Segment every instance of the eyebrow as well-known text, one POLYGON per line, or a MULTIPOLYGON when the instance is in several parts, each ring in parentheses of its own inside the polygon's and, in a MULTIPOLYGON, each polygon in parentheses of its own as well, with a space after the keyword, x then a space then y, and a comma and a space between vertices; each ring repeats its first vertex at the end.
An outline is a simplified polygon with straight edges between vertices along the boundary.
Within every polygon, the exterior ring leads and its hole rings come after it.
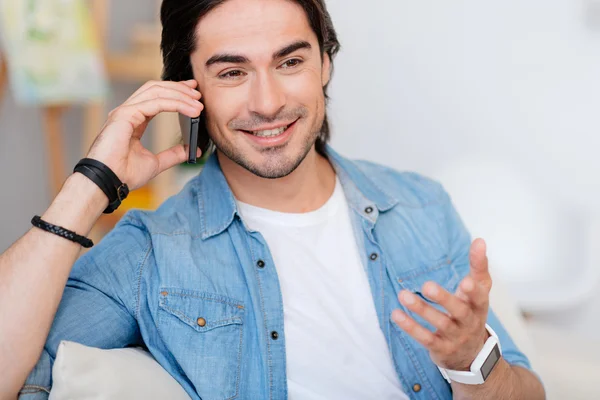
MULTIPOLYGON (((221 63, 240 64, 244 64, 249 63, 249 59, 245 55, 223 53, 217 54, 208 59, 205 65, 206 69, 213 65, 221 63)), ((273 59, 276 59, 284 57, 296 51, 301 49, 305 49, 309 50, 313 47, 306 41, 301 40, 290 44, 275 52, 272 54, 273 59)))
POLYGON ((296 51, 301 49, 305 49, 309 50, 313 47, 306 41, 298 41, 286 46, 273 54, 273 59, 283 58, 284 57, 296 51))

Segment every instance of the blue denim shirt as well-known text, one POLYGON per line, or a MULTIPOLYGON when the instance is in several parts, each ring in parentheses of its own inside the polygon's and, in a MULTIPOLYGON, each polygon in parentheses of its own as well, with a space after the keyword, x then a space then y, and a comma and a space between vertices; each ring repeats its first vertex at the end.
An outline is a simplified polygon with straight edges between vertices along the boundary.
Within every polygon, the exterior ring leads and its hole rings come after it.
MULTIPOLYGON (((156 211, 129 211, 104 239, 75 263, 41 358, 29 377, 21 398, 47 397, 41 388, 51 388, 51 368, 61 339, 101 348, 115 348, 144 344, 156 359, 183 387, 193 399, 216 400, 233 399, 286 399, 286 344, 282 298, 276 269, 266 243, 260 233, 247 230, 236 210, 236 201, 213 154, 201 173, 187 184, 181 192, 169 199, 156 211)), ((391 311, 399 307, 431 328, 399 303, 396 295, 404 288, 418 294, 426 281, 433 280, 452 293, 469 270, 468 256, 471 239, 445 192, 439 184, 413 173, 401 173, 373 163, 347 160, 328 147, 327 154, 341 182, 351 210, 356 240, 368 278, 381 330, 384 334, 402 387, 411 399, 452 399, 451 389, 431 360, 426 350, 390 320, 391 311)), ((530 368, 529 361, 517 348, 491 310, 487 320, 499 337, 505 359, 512 364, 530 368)), ((319 340, 319 332, 315 332, 314 340, 319 340)))

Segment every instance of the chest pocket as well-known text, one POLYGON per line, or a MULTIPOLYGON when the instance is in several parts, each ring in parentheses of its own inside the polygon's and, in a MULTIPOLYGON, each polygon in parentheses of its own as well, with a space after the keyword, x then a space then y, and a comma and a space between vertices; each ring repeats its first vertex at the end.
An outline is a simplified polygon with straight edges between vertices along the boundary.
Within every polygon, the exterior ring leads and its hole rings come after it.
POLYGON ((199 396, 204 400, 220 400, 236 398, 239 394, 239 386, 243 339, 243 325, 244 307, 241 302, 221 295, 173 288, 161 288, 159 296, 158 324, 161 337, 179 364, 184 373, 194 385, 199 396))
MULTIPOLYGON (((428 267, 413 270, 397 276, 395 284, 398 290, 398 295, 401 290, 408 290, 417 295, 428 304, 443 312, 446 312, 444 308, 426 298, 422 291, 424 284, 429 281, 433 281, 452 294, 455 292, 460 282, 461 278, 452 264, 452 261, 446 257, 442 258, 434 262, 428 267)), ((410 316, 422 325, 434 332, 435 328, 416 314, 409 310, 403 308, 410 316)), ((391 323, 396 329, 400 329, 395 323, 391 323)))

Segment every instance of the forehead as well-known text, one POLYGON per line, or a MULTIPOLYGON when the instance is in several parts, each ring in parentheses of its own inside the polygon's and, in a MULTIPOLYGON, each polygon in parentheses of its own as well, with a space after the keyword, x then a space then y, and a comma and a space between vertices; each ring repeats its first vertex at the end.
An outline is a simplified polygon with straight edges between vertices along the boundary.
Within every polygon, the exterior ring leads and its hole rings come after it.
POLYGON ((316 36, 310 26, 304 9, 297 3, 291 0, 229 0, 212 10, 201 19, 196 28, 197 45, 196 50, 202 57, 207 59, 216 52, 226 52, 243 53, 251 59, 266 55, 271 56, 272 51, 297 40, 304 40, 315 44, 314 48, 318 48, 316 36))

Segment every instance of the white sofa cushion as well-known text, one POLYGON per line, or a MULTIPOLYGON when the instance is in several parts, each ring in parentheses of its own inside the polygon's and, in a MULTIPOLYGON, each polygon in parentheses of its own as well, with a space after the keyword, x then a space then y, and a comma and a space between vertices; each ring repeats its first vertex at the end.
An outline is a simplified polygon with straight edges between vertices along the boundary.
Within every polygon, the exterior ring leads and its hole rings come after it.
POLYGON ((113 400, 148 399, 165 400, 190 400, 190 397, 172 376, 147 352, 141 349, 133 348, 106 350, 89 347, 74 342, 62 341, 59 347, 52 372, 53 384, 49 399, 54 400, 76 399, 81 400, 93 399, 98 400, 109 399, 113 400))

